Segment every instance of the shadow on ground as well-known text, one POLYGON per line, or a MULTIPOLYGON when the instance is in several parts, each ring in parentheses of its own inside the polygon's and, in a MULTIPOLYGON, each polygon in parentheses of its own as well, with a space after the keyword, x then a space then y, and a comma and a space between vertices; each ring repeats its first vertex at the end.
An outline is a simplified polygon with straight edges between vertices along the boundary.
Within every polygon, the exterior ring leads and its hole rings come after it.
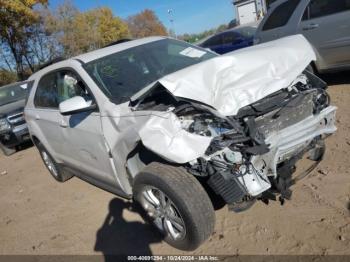
POLYGON ((18 146, 16 146, 17 153, 18 152, 19 152, 27 149, 32 147, 33 146, 34 146, 32 142, 33 141, 29 141, 25 142, 22 144, 18 146))
POLYGON ((97 232, 96 241, 94 249, 96 251, 102 252, 105 257, 105 261, 115 261, 115 255, 141 255, 148 256, 152 255, 150 244, 157 243, 162 241, 162 237, 153 226, 136 221, 132 222, 126 221, 123 216, 123 210, 127 209, 132 212, 135 212, 143 216, 142 209, 137 204, 133 204, 117 198, 111 200, 109 207, 109 211, 102 226, 97 232))
POLYGON ((344 72, 328 73, 319 75, 319 77, 325 81, 329 85, 334 85, 349 84, 350 82, 350 71, 342 71, 344 72))

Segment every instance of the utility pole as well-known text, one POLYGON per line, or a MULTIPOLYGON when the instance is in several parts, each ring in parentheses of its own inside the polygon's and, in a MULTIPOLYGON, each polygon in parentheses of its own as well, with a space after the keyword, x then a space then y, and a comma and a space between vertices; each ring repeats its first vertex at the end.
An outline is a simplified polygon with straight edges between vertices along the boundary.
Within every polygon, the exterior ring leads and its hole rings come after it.
POLYGON ((169 30, 173 31, 174 36, 177 40, 177 36, 175 31, 174 20, 173 13, 174 13, 173 9, 168 9, 168 11, 167 11, 169 16, 169 20, 171 25, 171 29, 169 30))

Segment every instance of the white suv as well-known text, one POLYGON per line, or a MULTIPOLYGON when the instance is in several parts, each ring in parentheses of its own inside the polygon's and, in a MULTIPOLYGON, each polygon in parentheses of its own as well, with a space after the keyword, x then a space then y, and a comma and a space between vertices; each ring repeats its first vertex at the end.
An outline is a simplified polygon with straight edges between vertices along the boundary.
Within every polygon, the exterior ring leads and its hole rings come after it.
POLYGON ((30 79, 34 82, 25 110, 25 115, 31 136, 52 176, 61 183, 76 176, 127 199, 134 199, 140 203, 154 224, 164 235, 165 240, 174 247, 185 250, 194 250, 213 233, 215 221, 214 206, 224 203, 232 210, 238 212, 251 207, 256 200, 268 201, 279 197, 282 202, 291 197, 290 187, 299 179, 309 173, 312 167, 295 177, 295 166, 299 159, 306 154, 314 161, 313 168, 322 158, 325 150, 324 138, 335 132, 335 107, 330 106, 326 83, 304 70, 315 57, 313 50, 303 36, 293 36, 222 56, 174 39, 155 37, 121 43, 51 65, 34 74, 30 79))

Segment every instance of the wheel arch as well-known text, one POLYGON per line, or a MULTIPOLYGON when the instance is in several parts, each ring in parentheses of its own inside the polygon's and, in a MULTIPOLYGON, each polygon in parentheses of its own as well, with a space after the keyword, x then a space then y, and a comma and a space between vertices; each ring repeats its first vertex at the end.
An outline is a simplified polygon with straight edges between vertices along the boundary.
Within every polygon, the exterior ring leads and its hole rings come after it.
POLYGON ((163 163, 171 165, 176 165, 175 163, 171 163, 151 151, 144 146, 141 141, 140 141, 134 149, 128 155, 126 161, 126 166, 131 184, 133 184, 133 181, 137 175, 149 165, 154 162, 156 162, 163 163))
MULTIPOLYGON (((136 177, 140 173, 151 164, 155 162, 177 167, 184 166, 184 165, 169 162, 146 148, 140 141, 133 151, 129 153, 126 163, 126 165, 129 181, 132 186, 136 177)), ((210 187, 207 183, 208 177, 201 177, 191 174, 201 185, 209 197, 215 210, 218 210, 224 207, 226 204, 221 196, 217 195, 210 187)))
POLYGON ((31 135, 31 139, 34 145, 36 146, 41 143, 39 139, 34 135, 31 135))

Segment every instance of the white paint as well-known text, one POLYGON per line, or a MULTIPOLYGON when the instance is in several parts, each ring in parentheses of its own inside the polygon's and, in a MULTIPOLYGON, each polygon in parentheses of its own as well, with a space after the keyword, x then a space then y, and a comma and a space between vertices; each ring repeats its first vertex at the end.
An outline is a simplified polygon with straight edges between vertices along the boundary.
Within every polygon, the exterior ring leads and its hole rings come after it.
POLYGON ((190 47, 187 48, 180 52, 180 54, 188 57, 195 58, 200 58, 206 54, 207 52, 197 49, 190 47))
POLYGON ((236 115, 240 109, 282 89, 290 86, 293 82, 316 57, 312 47, 302 35, 297 35, 288 37, 232 52, 228 54, 211 59, 168 75, 158 81, 175 96, 190 99, 204 103, 213 107, 223 115, 228 116, 236 115))
POLYGON ((139 135, 142 140, 143 145, 150 150, 172 162, 179 163, 186 163, 196 159, 199 157, 204 155, 206 150, 210 144, 212 137, 207 137, 189 133, 183 129, 179 120, 175 114, 171 112, 157 112, 157 114, 153 114, 140 130, 139 135))
POLYGON ((239 21, 241 25, 256 21, 257 19, 257 12, 255 4, 255 2, 251 2, 237 7, 239 21))

